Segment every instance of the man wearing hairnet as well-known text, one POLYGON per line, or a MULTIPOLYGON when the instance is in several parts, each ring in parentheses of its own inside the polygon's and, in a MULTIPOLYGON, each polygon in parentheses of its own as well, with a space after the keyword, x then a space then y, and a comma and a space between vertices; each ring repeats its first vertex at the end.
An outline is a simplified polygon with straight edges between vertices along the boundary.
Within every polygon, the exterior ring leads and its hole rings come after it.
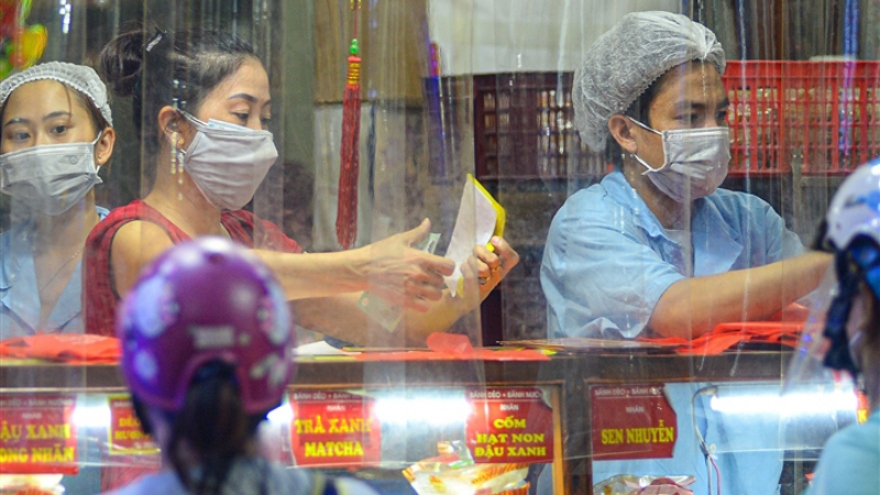
POLYGON ((723 49, 711 31, 681 15, 663 12, 631 13, 590 47, 575 77, 572 97, 577 128, 583 141, 596 151, 609 149, 616 170, 594 186, 573 194, 554 217, 543 256, 541 282, 548 301, 549 332, 552 337, 634 338, 641 335, 695 337, 712 330, 717 322, 765 319, 816 288, 831 258, 821 253, 802 254, 801 243, 766 202, 752 195, 717 188, 726 176, 730 156, 726 112, 729 103, 720 77, 726 65, 723 49))
MULTIPOLYGON (((804 253, 801 243, 766 202, 749 194, 716 189, 726 176, 730 155, 726 113, 729 104, 721 78, 726 63, 723 49, 711 31, 681 15, 664 12, 645 12, 627 15, 588 49, 581 68, 576 72, 572 97, 577 128, 583 141, 596 151, 608 151, 616 168, 599 183, 571 196, 553 219, 545 248, 540 277, 547 300, 549 337, 635 338, 642 335, 692 338, 711 331, 718 322, 765 319, 817 287, 831 259, 825 254, 804 253)), ((709 471, 702 449, 719 451, 715 458, 723 477, 722 493, 776 493, 782 464, 776 417, 744 416, 734 421, 710 409, 709 399, 731 385, 674 383, 664 386, 679 420, 673 459, 594 462, 594 482, 614 474, 696 475, 695 493, 706 493, 716 474, 709 471), (707 442, 702 446, 695 431, 707 442)))

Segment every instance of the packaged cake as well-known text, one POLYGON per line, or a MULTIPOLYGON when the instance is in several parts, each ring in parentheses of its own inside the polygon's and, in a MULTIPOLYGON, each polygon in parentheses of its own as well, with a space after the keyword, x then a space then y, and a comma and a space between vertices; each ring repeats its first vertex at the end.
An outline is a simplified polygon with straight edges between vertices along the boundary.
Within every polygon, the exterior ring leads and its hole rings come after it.
POLYGON ((593 495, 693 495, 693 491, 689 487, 696 479, 692 476, 650 476, 616 475, 593 486, 593 495))
POLYGON ((414 490, 420 495, 444 494, 449 495, 527 495, 529 486, 525 479, 527 475, 529 464, 522 463, 476 464, 467 448, 462 442, 439 442, 438 447, 438 456, 422 460, 403 471, 404 476, 408 479, 414 490))
POLYGON ((2 474, 0 477, 0 495, 59 495, 63 493, 64 489, 61 483, 63 475, 59 474, 35 474, 31 475, 21 474, 2 474))

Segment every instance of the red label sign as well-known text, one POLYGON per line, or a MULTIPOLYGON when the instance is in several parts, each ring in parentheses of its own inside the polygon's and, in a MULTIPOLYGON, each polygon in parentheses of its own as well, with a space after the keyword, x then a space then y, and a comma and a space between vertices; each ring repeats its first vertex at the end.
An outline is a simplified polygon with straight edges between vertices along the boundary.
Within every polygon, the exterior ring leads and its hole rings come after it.
POLYGON ((467 390, 467 397, 474 408, 467 422, 466 441, 476 463, 544 463, 553 461, 553 428, 552 409, 544 402, 542 390, 534 388, 476 388, 467 390))
POLYGON ((77 438, 75 426, 72 421, 72 415, 75 405, 75 398, 66 396, 56 396, 31 395, 29 396, 5 396, 0 399, 0 472, 10 474, 77 474, 78 470, 77 438))
POLYGON ((109 440, 109 454, 114 455, 153 454, 159 451, 158 447, 147 434, 143 433, 140 422, 134 413, 132 403, 127 396, 109 397, 109 404, 111 415, 111 424, 108 430, 109 440))
POLYGON ((381 430, 380 425, 373 412, 373 401, 370 397, 357 396, 343 392, 325 391, 292 391, 289 396, 293 414, 293 421, 290 427, 292 448, 294 457, 300 466, 324 466, 355 465, 378 463, 381 457, 381 430))
POLYGON ((671 458, 677 436, 676 414, 665 397, 662 384, 649 384, 647 385, 599 386, 591 387, 592 407, 592 447, 594 456, 603 460, 622 459, 671 458))

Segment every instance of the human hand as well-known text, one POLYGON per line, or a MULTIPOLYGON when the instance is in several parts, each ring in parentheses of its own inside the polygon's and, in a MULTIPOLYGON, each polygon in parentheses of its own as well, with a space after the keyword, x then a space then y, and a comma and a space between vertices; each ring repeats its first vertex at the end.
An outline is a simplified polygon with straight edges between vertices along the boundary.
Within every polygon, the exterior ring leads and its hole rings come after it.
POLYGON ((417 228, 392 236, 362 248, 364 254, 361 272, 366 285, 365 289, 372 294, 397 304, 422 312, 428 311, 431 303, 440 299, 445 285, 443 277, 453 274, 455 266, 454 261, 411 247, 426 237, 430 233, 431 223, 426 218, 417 228))
POLYGON ((489 294, 519 262, 519 254, 501 237, 495 236, 490 241, 494 248, 494 252, 488 250, 485 246, 479 245, 474 247, 473 254, 461 267, 463 286, 463 299, 467 310, 471 310, 480 304, 489 294))

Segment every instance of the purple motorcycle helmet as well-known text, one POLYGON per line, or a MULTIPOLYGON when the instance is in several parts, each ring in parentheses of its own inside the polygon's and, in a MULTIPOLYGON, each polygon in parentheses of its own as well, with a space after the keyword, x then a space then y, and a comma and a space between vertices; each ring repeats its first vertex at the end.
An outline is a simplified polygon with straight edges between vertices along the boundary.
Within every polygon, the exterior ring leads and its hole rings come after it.
POLYGON ((196 372, 204 365, 217 361, 233 366, 245 411, 249 414, 262 414, 279 404, 293 371, 293 323, 284 292, 267 267, 252 253, 224 238, 204 237, 175 246, 164 253, 146 267, 119 307, 117 321, 117 334, 122 344, 122 370, 134 396, 143 403, 171 412, 182 410, 189 385, 196 372))

